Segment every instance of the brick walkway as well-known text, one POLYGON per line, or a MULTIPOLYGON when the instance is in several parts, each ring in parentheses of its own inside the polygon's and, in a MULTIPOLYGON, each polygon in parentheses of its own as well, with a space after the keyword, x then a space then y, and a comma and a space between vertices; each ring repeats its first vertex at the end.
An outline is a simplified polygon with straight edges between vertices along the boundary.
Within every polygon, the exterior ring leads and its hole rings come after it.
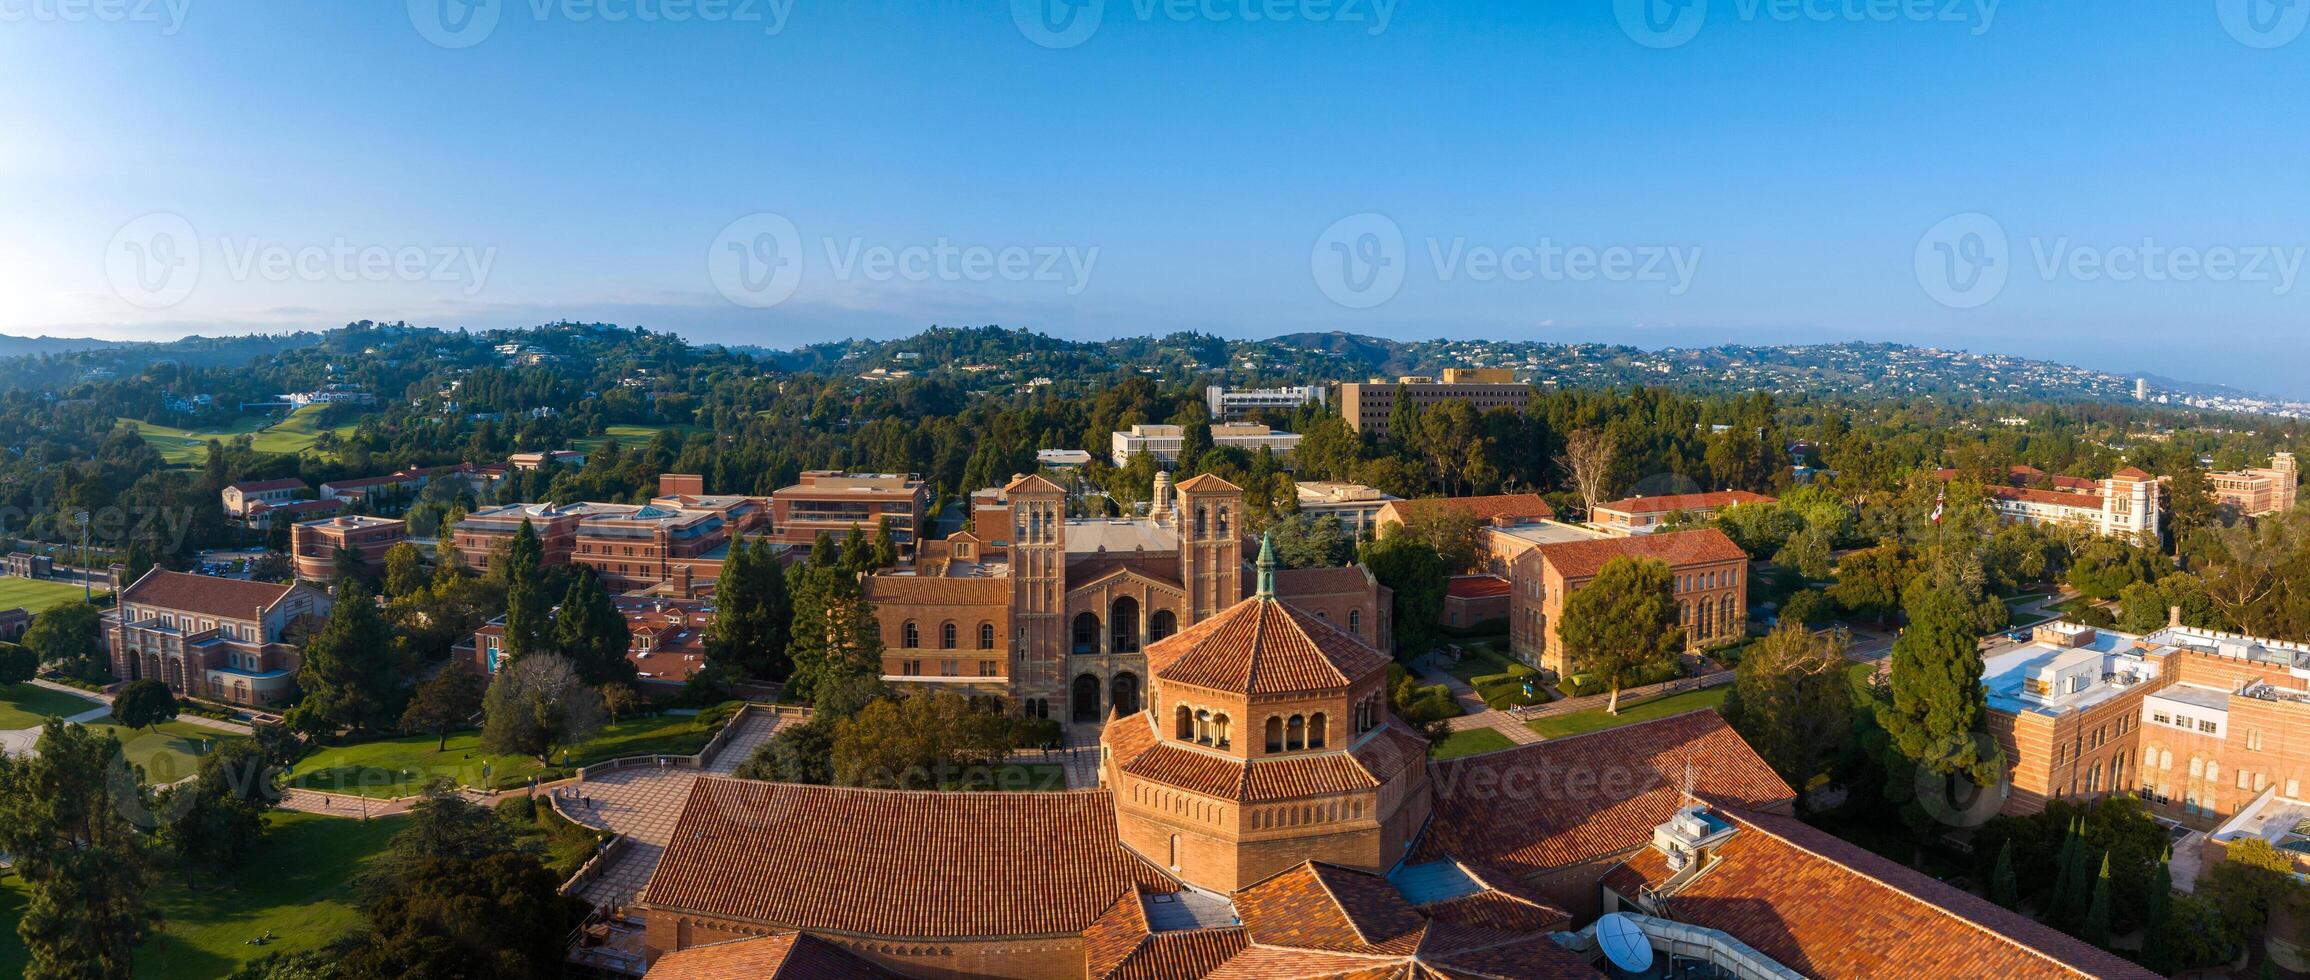
POLYGON ((1429 684, 1440 684, 1446 687, 1463 711, 1462 715, 1446 720, 1451 731, 1464 731, 1482 728, 1494 729, 1515 744, 1527 744, 1541 740, 1540 736, 1523 723, 1522 719, 1508 712, 1492 709, 1474 689, 1458 678, 1435 666, 1431 660, 1423 658, 1420 662, 1421 679, 1429 684))
MULTIPOLYGON (((648 881, 671 835, 683 804, 702 770, 634 766, 590 779, 553 784, 563 813, 576 821, 598 829, 615 831, 628 840, 606 869, 578 893, 590 903, 615 907, 631 901, 648 881)), ((749 712, 703 773, 726 776, 747 759, 780 728, 797 720, 792 716, 749 712)))

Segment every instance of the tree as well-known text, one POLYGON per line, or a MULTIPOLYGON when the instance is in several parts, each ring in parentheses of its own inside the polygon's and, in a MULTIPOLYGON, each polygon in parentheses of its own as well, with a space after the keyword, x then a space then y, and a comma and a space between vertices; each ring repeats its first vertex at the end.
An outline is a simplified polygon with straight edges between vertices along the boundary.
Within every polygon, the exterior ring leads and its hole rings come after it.
POLYGON ((1981 679, 1983 664, 1978 652, 1969 609, 1946 589, 1928 590, 1908 608, 1909 625, 1894 643, 1890 676, 1891 701, 1877 707, 1878 720, 1902 756, 1925 770, 1948 778, 1965 777, 1982 789, 1995 785, 1999 760, 1984 751, 1985 692, 1981 679))
POLYGON ((2008 840, 2000 846, 1991 882, 1991 898, 1999 905, 2011 910, 2019 910, 2018 886, 2012 863, 2012 842, 2008 840))
POLYGON ((434 733, 437 737, 437 751, 446 751, 446 732, 463 726, 481 710, 488 682, 480 673, 453 663, 440 670, 429 680, 417 687, 400 720, 401 730, 413 733, 434 733))
POLYGON ((589 570, 578 573, 553 615, 553 647, 571 660, 587 684, 598 687, 605 684, 631 682, 637 675, 637 669, 628 655, 633 641, 627 622, 596 575, 589 570))
POLYGON ((1778 612, 1778 620, 1782 623, 1791 623, 1806 626, 1816 626, 1831 620, 1835 611, 1825 592, 1814 589, 1802 589, 1790 594, 1783 602, 1778 612))
POLYGON ((1880 621, 1888 620, 1900 603, 1904 571, 1899 545, 1888 544, 1849 552, 1836 562, 1835 581, 1827 590, 1827 595, 1850 615, 1880 621))
POLYGON ((2109 946, 2111 937, 2110 880, 2109 858, 2105 851, 2102 857, 2098 874, 2092 887, 2091 896, 2078 936, 2085 941, 2105 948, 2109 946))
POLYGON ((428 587, 429 579, 423 567, 422 554, 416 546, 404 540, 387 549, 384 558, 384 594, 397 600, 415 594, 428 587))
POLYGON ((1383 537, 1405 536, 1418 541, 1432 549, 1446 574, 1462 574, 1477 570, 1481 522, 1471 513, 1461 508, 1438 502, 1431 502, 1412 508, 1402 524, 1391 525, 1384 529, 1383 537))
POLYGON ((569 659, 546 652, 520 659, 498 672, 485 697, 481 746, 490 753, 530 755, 546 765, 551 749, 584 741, 600 730, 606 713, 599 692, 588 686, 569 659))
POLYGON ((735 670, 735 676, 784 681, 793 671, 788 651, 793 612, 788 594, 786 574, 765 546, 757 546, 743 539, 733 543, 715 591, 716 615, 704 638, 708 664, 735 670))
POLYGON ((1730 725, 1792 786, 1805 786, 1839 750, 1852 725, 1852 689, 1845 676, 1844 641, 1837 635, 1816 635, 1798 624, 1785 622, 1744 654, 1736 669, 1734 685, 1721 710, 1730 725))
POLYGON ((398 700, 406 670, 394 651, 391 634, 367 588, 357 579, 340 579, 333 588, 331 610, 327 623, 311 637, 304 649, 296 679, 305 696, 288 714, 289 723, 300 731, 317 734, 345 728, 370 732, 390 727, 399 714, 398 700))
POLYGON ((1786 542, 1771 558, 1775 564, 1794 570, 1809 580, 1826 579, 1833 575, 1835 569, 1829 535, 1823 530, 1807 528, 1791 535, 1786 542))
POLYGON ((2214 526, 2217 519, 2216 495, 2212 480, 2194 458, 2185 455, 2167 468, 2164 511, 2167 516, 2169 535, 2179 552, 2182 541, 2202 529, 2214 526))
POLYGON ((814 691, 848 677, 881 672, 882 643, 872 607, 864 600, 855 574, 839 566, 831 567, 812 564, 793 569, 789 583, 793 606, 793 630, 788 649, 794 666, 788 689, 798 696, 810 697, 814 691))
POLYGON ((1560 468, 1568 474, 1573 487, 1582 500, 1584 519, 1593 520, 1596 507, 1605 501, 1610 491, 1610 480, 1617 453, 1613 439, 1602 430, 1583 429, 1571 433, 1566 440, 1564 449, 1557 461, 1560 468))
POLYGON ((2204 871, 2196 892, 2212 902, 2232 931, 2244 937, 2261 936, 2272 913, 2301 900, 2303 886, 2293 878, 2293 864, 2286 854, 2259 837, 2248 836, 2229 842, 2225 859, 2204 871))
POLYGON ((1443 564, 1432 547, 1412 535, 1394 534, 1364 545, 1360 560, 1380 584, 1392 591, 1392 618, 1396 655, 1407 660, 1425 653, 1435 641, 1442 612, 1447 577, 1443 564))
POLYGON ((149 908, 150 860, 128 814, 147 811, 139 774, 125 760, 117 738, 51 718, 43 728, 33 757, 0 757, 0 853, 8 853, 28 895, 16 931, 30 955, 24 976, 46 980, 131 977, 135 951, 155 929, 159 916, 149 908))
POLYGON ((885 517, 878 522, 875 534, 869 546, 870 561, 873 569, 888 569, 896 566, 899 560, 899 549, 892 530, 891 518, 885 517))
POLYGON ((548 600, 540 577, 543 560, 543 546, 531 521, 525 518, 511 539, 502 558, 506 585, 505 656, 514 659, 545 648, 550 632, 548 600))
POLYGON ((22 645, 33 651, 41 662, 77 676, 87 676, 90 670, 101 672, 100 610, 87 602, 71 601, 54 606, 35 615, 21 641, 22 645))
POLYGON ((264 814, 279 801, 272 777, 279 770, 261 747, 249 740, 231 738, 202 758, 195 778, 161 791, 159 811, 176 815, 160 829, 160 839, 186 861, 214 869, 236 868, 261 840, 264 830, 264 814))
POLYGON ((36 676, 39 665, 39 656, 29 648, 14 643, 0 643, 0 687, 7 687, 28 682, 36 676))
POLYGON ((177 717, 179 712, 178 701, 165 685, 157 679, 145 678, 126 684, 115 697, 112 706, 112 715, 116 721, 133 729, 146 729, 177 717))
POLYGON ((1274 521, 1268 528, 1279 563, 1286 568, 1319 568, 1344 566, 1354 559, 1354 544, 1335 515, 1302 512, 1274 521))
POLYGON ((1574 590, 1564 599, 1558 630, 1574 670, 1602 678, 1610 687, 1607 712, 1616 715, 1619 690, 1639 678, 1671 665, 1684 646, 1684 636, 1673 594, 1673 573, 1664 561, 1623 557, 1610 558, 1588 583, 1574 590))
POLYGON ((513 827, 495 813, 460 799, 443 786, 411 810, 409 826, 397 834, 360 885, 360 907, 371 928, 348 945, 340 965, 345 980, 383 980, 387 978, 483 976, 544 979, 561 975, 565 939, 587 911, 582 899, 558 894, 559 879, 517 840, 513 827))
POLYGON ((959 694, 943 692, 913 692, 902 700, 877 700, 835 725, 831 757, 833 781, 838 785, 885 788, 936 789, 954 784, 974 770, 984 770, 1000 763, 1013 748, 1011 719, 997 708, 976 706, 959 694))
POLYGON ((623 682, 613 682, 600 686, 599 691, 610 722, 614 724, 625 714, 648 703, 646 699, 630 684, 623 682))

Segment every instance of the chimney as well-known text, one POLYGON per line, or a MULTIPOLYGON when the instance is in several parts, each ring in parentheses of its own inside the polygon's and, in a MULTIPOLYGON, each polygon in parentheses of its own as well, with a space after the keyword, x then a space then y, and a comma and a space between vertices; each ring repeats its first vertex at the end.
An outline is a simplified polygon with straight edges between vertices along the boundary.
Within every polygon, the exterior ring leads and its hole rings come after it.
POLYGON ((2182 626, 2181 609, 2179 605, 2173 605, 2169 607, 2169 618, 2167 624, 2169 628, 2179 628, 2182 626))

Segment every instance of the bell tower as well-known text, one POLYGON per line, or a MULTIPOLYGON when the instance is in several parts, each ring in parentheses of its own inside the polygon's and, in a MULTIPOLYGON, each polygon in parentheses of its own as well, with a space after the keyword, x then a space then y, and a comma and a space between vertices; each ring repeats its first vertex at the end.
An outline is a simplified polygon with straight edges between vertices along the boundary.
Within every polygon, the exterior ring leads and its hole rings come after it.
POLYGON ((1181 582, 1187 597, 1187 625, 1200 622, 1234 605, 1243 598, 1243 570, 1240 520, 1242 516, 1244 498, 1242 489, 1216 476, 1205 473, 1177 484, 1179 537, 1182 567, 1181 582))
POLYGON ((1012 639, 1011 650, 1015 695, 1023 704, 1039 701, 1049 712, 1062 712, 1066 703, 1064 676, 1064 631, 1065 490, 1046 479, 1032 475, 1016 477, 1005 489, 1011 518, 1009 558, 1010 562, 1012 639))

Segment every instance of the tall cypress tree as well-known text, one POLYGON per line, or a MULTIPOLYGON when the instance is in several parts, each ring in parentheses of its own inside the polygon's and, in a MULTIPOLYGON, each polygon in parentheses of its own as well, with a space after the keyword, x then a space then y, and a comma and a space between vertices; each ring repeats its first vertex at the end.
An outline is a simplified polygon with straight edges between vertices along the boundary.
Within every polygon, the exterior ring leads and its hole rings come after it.
POLYGON ((2092 888, 2090 900, 2078 936, 2085 941, 2107 949, 2111 941, 2110 908, 2110 865, 2107 851, 2102 854, 2098 875, 2092 888))
POLYGON ((597 576, 588 571, 579 573, 553 616, 553 647, 570 659, 587 685, 596 687, 615 682, 632 682, 638 671, 628 656, 632 640, 629 627, 597 576))
POLYGON ((1983 663, 1978 653, 1972 614, 1962 598, 1944 589, 1926 589, 1905 606, 1909 623, 1892 648, 1891 701, 1878 709, 1878 719, 1900 754, 1922 769, 1948 777, 1964 777, 1983 789, 1995 785, 1999 760, 1984 751, 1985 690, 1982 683, 1983 663))
POLYGON ((793 672, 788 650, 792 614, 785 573, 767 547, 742 540, 733 544, 718 580, 715 595, 715 618, 706 635, 708 664, 744 677, 783 681, 793 672))
POLYGON ((1991 882, 1991 896, 1996 903, 2008 909, 2018 909, 2018 883, 2012 864, 2012 843, 2010 837, 2001 845, 1996 859, 1991 882))
POLYGON ((525 518, 511 540, 504 559, 507 591, 506 634, 506 657, 511 660, 545 647, 550 637, 549 604, 540 578, 543 558, 542 543, 531 521, 525 518))
POLYGON ((304 697, 287 715, 293 727, 309 733, 331 732, 340 727, 380 731, 393 725, 399 716, 401 684, 407 673, 392 643, 391 632, 367 588, 356 578, 339 579, 332 591, 332 607, 326 624, 310 638, 301 655, 297 681, 304 697))

